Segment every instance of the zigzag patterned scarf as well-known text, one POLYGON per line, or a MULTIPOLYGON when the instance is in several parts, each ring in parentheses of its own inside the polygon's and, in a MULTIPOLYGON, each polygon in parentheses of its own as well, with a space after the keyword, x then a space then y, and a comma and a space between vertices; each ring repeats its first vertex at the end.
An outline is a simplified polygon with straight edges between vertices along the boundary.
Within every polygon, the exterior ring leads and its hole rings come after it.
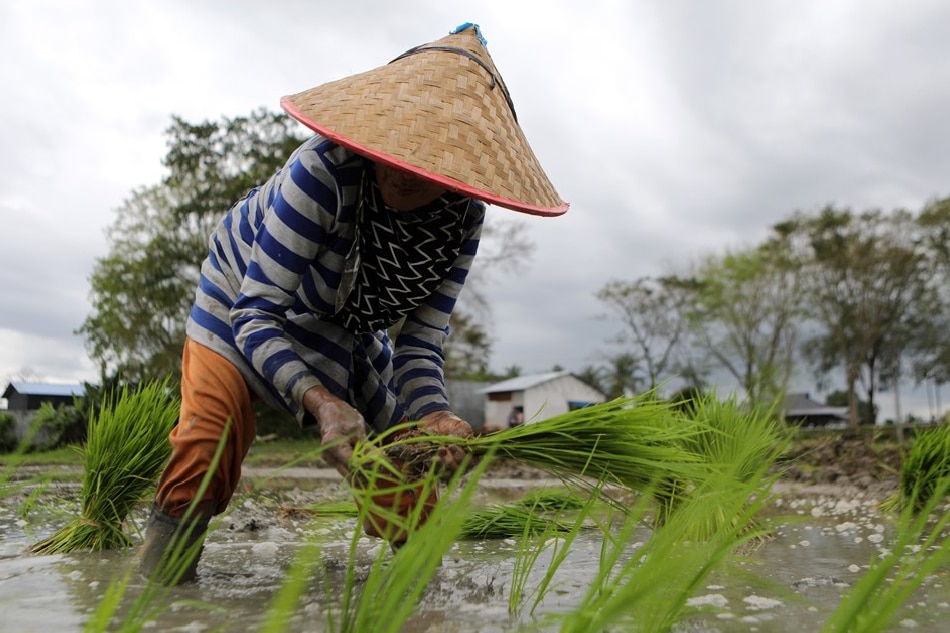
POLYGON ((471 200, 458 194, 448 192, 431 203, 413 211, 401 212, 387 207, 382 200, 379 188, 370 168, 364 171, 354 246, 348 257, 340 292, 341 301, 334 319, 353 333, 373 332, 388 328, 423 302, 442 284, 458 255, 466 232, 466 213, 471 200))

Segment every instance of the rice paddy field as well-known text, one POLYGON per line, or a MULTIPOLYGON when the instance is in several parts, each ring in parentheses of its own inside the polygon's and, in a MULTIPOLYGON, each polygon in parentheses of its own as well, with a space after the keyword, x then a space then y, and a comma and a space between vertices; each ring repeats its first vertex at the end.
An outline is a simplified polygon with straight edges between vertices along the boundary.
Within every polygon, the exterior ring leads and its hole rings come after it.
POLYGON ((356 444, 347 481, 334 470, 318 468, 321 448, 270 471, 249 460, 238 492, 226 512, 211 523, 194 582, 174 584, 193 559, 179 548, 154 577, 143 577, 136 560, 154 483, 169 449, 164 438, 175 419, 176 403, 159 383, 123 393, 89 425, 89 439, 73 478, 58 466, 24 468, 15 458, 0 467, 0 631, 317 633, 540 632, 732 633, 946 631, 950 610, 950 432, 945 424, 920 433, 889 464, 875 444, 858 467, 847 471, 848 452, 839 444, 791 452, 791 432, 769 411, 708 397, 677 407, 650 394, 589 407, 492 434, 465 439, 428 435, 407 427, 356 444), (474 459, 454 475, 441 469, 437 456, 447 443, 461 444, 474 459), (412 535, 399 549, 363 533, 369 522, 391 538, 412 535), (427 504, 401 504, 406 495, 423 495, 427 504), (828 480, 801 478, 816 467, 828 480), (438 504, 427 494, 440 489, 438 504))
MULTIPOLYGON (((606 586, 602 568, 612 555, 605 546, 613 537, 620 545, 612 563, 618 576, 626 564, 634 570, 654 529, 646 519, 627 527, 621 520, 604 529, 587 525, 572 534, 456 539, 448 546, 398 631, 415 632, 661 630, 700 632, 812 632, 824 630, 875 562, 902 546, 912 553, 921 543, 901 543, 897 519, 878 510, 882 497, 850 487, 793 485, 778 483, 768 504, 757 515, 770 534, 724 556, 693 586, 670 626, 649 624, 659 616, 649 611, 668 597, 630 595, 630 609, 603 627, 576 617, 595 586, 606 586)), ((80 500, 75 484, 23 489, 2 501, 0 518, 0 631, 87 631, 118 579, 129 579, 106 630, 201 631, 342 631, 345 590, 385 591, 371 580, 398 563, 382 541, 365 537, 353 540, 360 531, 346 488, 333 470, 289 469, 275 475, 254 469, 245 474, 247 490, 210 532, 195 583, 166 590, 154 598, 151 616, 136 616, 136 602, 150 587, 134 570, 135 548, 47 555, 29 554, 30 545, 49 536, 74 516, 80 500), (290 608, 278 607, 302 559, 310 561, 290 608)), ((833 630, 946 631, 950 610, 950 579, 946 565, 929 573, 881 627, 833 630)), ((563 493, 562 482, 548 477, 485 473, 469 499, 469 509, 505 506, 533 494, 563 493)), ((676 586, 676 578, 666 578, 662 563, 645 581, 676 586)), ((137 526, 144 523, 146 507, 132 513, 137 526)), ((898 574, 895 567, 887 574, 890 587, 898 574)), ((670 558, 670 568, 684 564, 670 558)), ((631 574, 628 582, 644 582, 631 574)))

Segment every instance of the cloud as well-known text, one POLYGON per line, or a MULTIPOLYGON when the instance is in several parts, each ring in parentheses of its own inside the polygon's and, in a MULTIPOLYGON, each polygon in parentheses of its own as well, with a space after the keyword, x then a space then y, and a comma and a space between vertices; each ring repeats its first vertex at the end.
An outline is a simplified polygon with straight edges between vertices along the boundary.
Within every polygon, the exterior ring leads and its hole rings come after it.
POLYGON ((737 1, 711 3, 567 2, 464 2, 359 0, 333 4, 297 0, 136 3, 102 0, 78 4, 60 0, 37 0, 0 6, 0 57, 11 62, 0 65, 4 142, 0 149, 0 275, 6 298, 0 310, 0 377, 27 366, 50 376, 92 372, 74 332, 88 314, 88 279, 95 258, 107 253, 106 231, 120 205, 137 188, 159 182, 165 150, 164 132, 174 114, 192 122, 244 115, 261 106, 277 110, 280 96, 383 64, 410 47, 437 38, 462 21, 480 22, 534 151, 571 209, 562 219, 525 218, 538 250, 524 274, 494 280, 489 296, 495 305, 495 366, 546 369, 556 364, 577 370, 596 361, 616 327, 605 320, 593 293, 611 279, 659 274, 713 252, 754 243, 795 210, 812 211, 828 203, 859 208, 920 208, 929 198, 948 195, 950 128, 943 123, 950 98, 950 6, 938 0, 798 3, 737 1))

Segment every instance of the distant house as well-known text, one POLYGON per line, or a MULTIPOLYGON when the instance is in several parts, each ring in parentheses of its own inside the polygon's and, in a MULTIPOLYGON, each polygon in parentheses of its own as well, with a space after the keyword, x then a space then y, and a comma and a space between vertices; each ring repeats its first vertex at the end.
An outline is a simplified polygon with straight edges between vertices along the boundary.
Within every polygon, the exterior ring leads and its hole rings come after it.
POLYGON ((836 427, 847 426, 849 419, 849 412, 848 407, 834 407, 819 403, 811 399, 808 393, 792 393, 786 395, 784 402, 784 415, 786 422, 804 427, 836 427))
POLYGON ((74 397, 80 397, 84 395, 86 389, 82 383, 69 383, 63 384, 17 381, 11 381, 3 392, 2 396, 7 402, 7 407, 4 412, 13 416, 15 424, 14 433, 18 440, 22 439, 26 434, 32 418, 45 402, 57 408, 61 405, 71 406, 74 402, 74 397))
POLYGON ((560 371, 520 376, 490 385, 480 391, 487 396, 485 404, 485 425, 498 428, 506 428, 512 424, 534 422, 561 414, 592 404, 604 402, 606 398, 604 394, 584 382, 568 371, 560 371))
POLYGON ((72 405, 75 397, 81 397, 85 391, 83 383, 70 383, 62 384, 16 381, 12 381, 4 391, 2 397, 7 400, 7 410, 11 412, 18 411, 37 411, 43 403, 48 402, 55 408, 61 404, 72 405))

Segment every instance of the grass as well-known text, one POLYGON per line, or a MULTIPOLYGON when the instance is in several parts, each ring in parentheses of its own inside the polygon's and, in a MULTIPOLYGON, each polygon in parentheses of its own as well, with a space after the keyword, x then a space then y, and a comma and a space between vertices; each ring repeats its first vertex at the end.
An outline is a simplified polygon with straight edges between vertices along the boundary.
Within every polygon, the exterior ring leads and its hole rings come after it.
POLYGON ((84 458, 82 451, 77 446, 66 446, 54 450, 38 452, 30 452, 20 451, 8 454, 0 454, 0 467, 7 467, 14 468, 22 466, 48 465, 67 466, 82 466, 84 458))
POLYGON ((317 467, 324 468, 328 467, 320 455, 322 449, 319 439, 279 439, 254 442, 243 464, 252 467, 287 467, 292 466, 317 467))

